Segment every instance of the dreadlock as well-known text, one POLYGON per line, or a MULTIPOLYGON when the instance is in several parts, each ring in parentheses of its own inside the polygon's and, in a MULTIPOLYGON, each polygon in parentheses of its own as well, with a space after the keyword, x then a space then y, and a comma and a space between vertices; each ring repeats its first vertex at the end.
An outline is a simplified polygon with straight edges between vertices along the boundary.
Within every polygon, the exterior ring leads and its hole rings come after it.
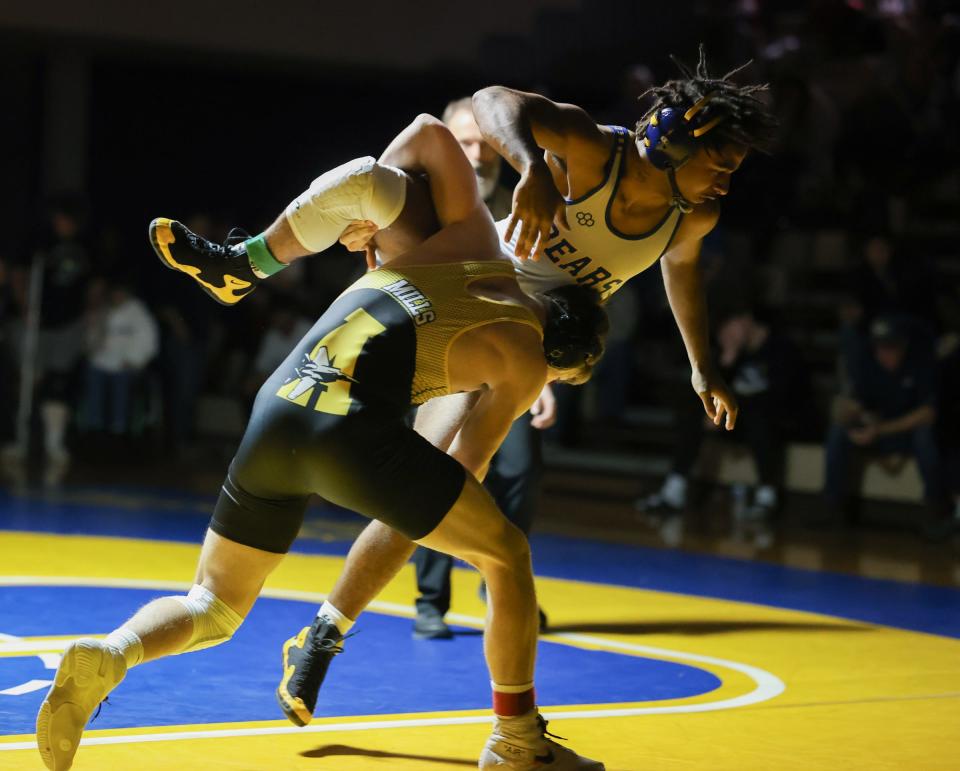
POLYGON ((644 136, 651 119, 661 108, 669 107, 684 112, 709 93, 713 95, 704 110, 703 119, 706 123, 721 114, 724 119, 698 142, 715 152, 725 145, 735 144, 764 153, 771 153, 778 123, 767 104, 756 95, 768 91, 768 84, 738 85, 730 79, 752 64, 752 59, 719 78, 711 76, 708 69, 704 47, 701 43, 699 47, 699 61, 695 71, 672 55, 671 59, 677 66, 683 77, 649 89, 640 99, 652 94, 656 101, 639 121, 636 130, 638 136, 644 136))

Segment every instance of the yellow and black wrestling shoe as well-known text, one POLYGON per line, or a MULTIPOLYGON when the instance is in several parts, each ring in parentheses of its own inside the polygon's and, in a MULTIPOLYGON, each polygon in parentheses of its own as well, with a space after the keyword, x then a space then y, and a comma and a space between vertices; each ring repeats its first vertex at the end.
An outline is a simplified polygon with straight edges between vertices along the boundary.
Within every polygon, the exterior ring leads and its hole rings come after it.
POLYGON ((283 677, 276 691, 278 703, 289 720, 299 726, 306 726, 312 719, 319 691, 333 657, 342 652, 343 637, 335 625, 324 616, 317 616, 311 626, 303 628, 298 635, 290 639, 284 644, 282 653, 283 677))
POLYGON ((245 245, 250 236, 237 229, 232 230, 224 244, 217 244, 194 233, 177 221, 159 217, 150 223, 149 230, 150 241, 160 260, 170 269, 179 271, 193 278, 209 296, 224 305, 234 305, 254 290, 259 280, 251 267, 245 245))

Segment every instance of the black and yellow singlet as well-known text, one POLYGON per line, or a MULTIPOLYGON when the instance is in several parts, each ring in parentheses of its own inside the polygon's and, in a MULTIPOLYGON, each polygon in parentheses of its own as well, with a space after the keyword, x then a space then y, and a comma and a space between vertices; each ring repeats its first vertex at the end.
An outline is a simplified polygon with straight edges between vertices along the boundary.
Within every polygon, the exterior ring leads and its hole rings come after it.
POLYGON ((510 321, 542 329, 538 320, 529 309, 512 303, 487 300, 470 293, 470 285, 479 279, 515 276, 511 262, 499 261, 382 268, 365 274, 339 296, 259 391, 246 432, 225 483, 211 527, 225 537, 266 551, 285 552, 297 534, 309 494, 316 494, 332 502, 382 521, 416 539, 435 528, 459 495, 465 479, 463 467, 407 427, 404 420, 410 406, 450 393, 448 350, 460 334, 486 324, 510 321))
POLYGON ((529 325, 542 333, 542 326, 529 309, 512 303, 498 302, 478 297, 469 291, 470 285, 477 280, 495 277, 515 278, 515 272, 509 262, 496 261, 404 267, 400 270, 380 269, 367 273, 347 290, 345 294, 364 288, 376 289, 387 293, 399 302, 413 319, 416 342, 415 363, 410 398, 410 404, 421 404, 431 398, 450 393, 447 365, 449 348, 460 334, 486 324, 503 321, 513 321, 529 325))

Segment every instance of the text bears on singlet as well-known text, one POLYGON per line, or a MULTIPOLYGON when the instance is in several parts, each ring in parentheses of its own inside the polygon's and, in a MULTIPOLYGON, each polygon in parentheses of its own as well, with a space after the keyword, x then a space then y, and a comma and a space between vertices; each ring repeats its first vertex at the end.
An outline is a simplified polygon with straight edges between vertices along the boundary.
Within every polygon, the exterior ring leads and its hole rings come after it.
POLYGON ((615 141, 604 179, 594 188, 578 199, 565 199, 566 216, 569 228, 562 231, 554 224, 544 245, 544 258, 539 260, 519 259, 512 254, 521 228, 516 228, 510 243, 504 240, 508 218, 497 223, 503 253, 513 258, 519 283, 525 292, 545 291, 567 283, 577 283, 594 288, 606 299, 629 279, 653 265, 668 251, 684 215, 675 207, 668 208, 658 223, 647 232, 635 235, 622 233, 612 223, 610 210, 621 181, 630 134, 623 127, 611 127, 615 135, 615 141))

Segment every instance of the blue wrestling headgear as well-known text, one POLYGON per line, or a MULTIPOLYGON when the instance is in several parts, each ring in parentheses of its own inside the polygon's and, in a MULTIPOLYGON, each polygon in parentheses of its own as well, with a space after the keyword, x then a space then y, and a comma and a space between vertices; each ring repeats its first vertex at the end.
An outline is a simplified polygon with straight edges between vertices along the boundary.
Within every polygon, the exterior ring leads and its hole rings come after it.
POLYGON ((693 206, 681 193, 675 179, 675 172, 685 164, 696 151, 699 139, 723 121, 725 115, 709 116, 707 108, 716 92, 710 92, 701 98, 685 112, 669 107, 663 107, 653 114, 644 133, 643 144, 647 158, 657 168, 666 172, 673 192, 673 205, 685 213, 692 212, 693 206))
POLYGON ((749 62, 719 77, 712 76, 708 69, 704 47, 700 44, 697 67, 691 68, 671 55, 682 76, 651 88, 646 94, 654 96, 654 103, 637 124, 637 147, 654 167, 665 172, 670 182, 674 206, 685 212, 693 208, 677 188, 675 174, 701 146, 719 149, 728 144, 769 154, 777 138, 777 121, 766 101, 758 97, 768 88, 765 84, 739 85, 731 79, 748 66, 749 62))
POLYGON ((663 170, 671 169, 676 170, 685 164, 696 150, 698 144, 697 140, 721 123, 726 115, 719 115, 709 118, 707 108, 716 92, 712 92, 705 95, 685 112, 669 107, 663 107, 651 116, 649 124, 646 129, 643 142, 647 157, 656 168, 663 170))

